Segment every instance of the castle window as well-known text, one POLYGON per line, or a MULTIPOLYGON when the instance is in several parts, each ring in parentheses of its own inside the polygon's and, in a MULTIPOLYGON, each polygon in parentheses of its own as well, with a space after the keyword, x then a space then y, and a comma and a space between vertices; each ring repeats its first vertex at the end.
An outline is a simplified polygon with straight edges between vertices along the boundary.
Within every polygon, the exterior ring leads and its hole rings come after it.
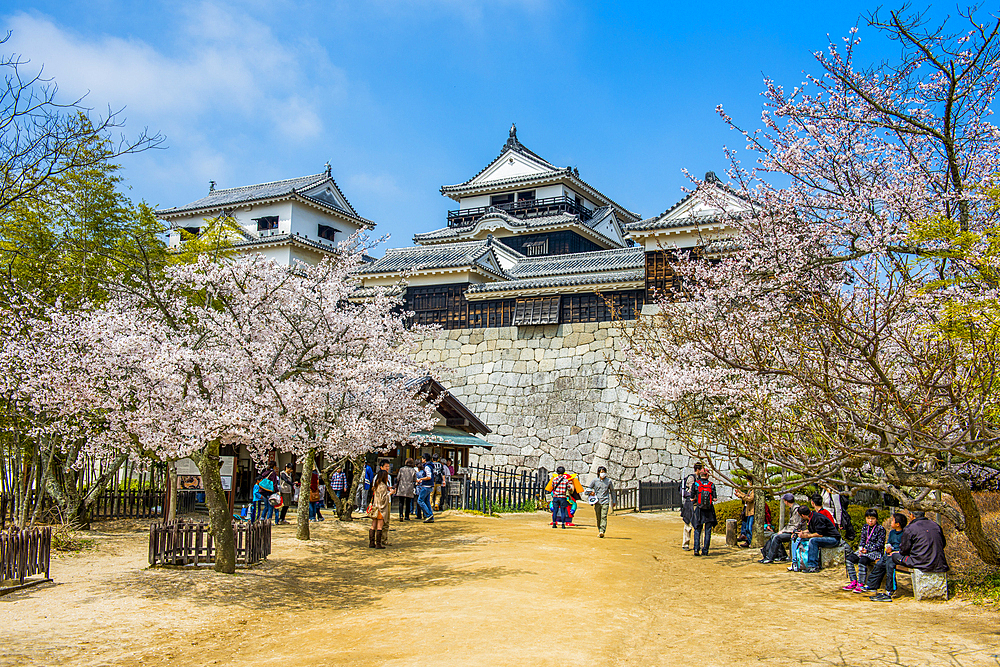
POLYGON ((529 190, 516 193, 518 201, 536 200, 535 190, 529 190))
POLYGON ((522 246, 523 251, 526 256, 543 256, 548 254, 548 238, 536 241, 531 241, 523 243, 522 246))
POLYGON ((184 231, 193 236, 198 236, 200 232, 200 227, 181 227, 180 229, 184 231))
POLYGON ((318 226, 318 230, 317 234, 319 238, 331 241, 335 241, 335 235, 340 231, 330 226, 320 224, 318 226))
POLYGON ((514 318, 512 324, 516 326, 523 326, 553 324, 559 324, 561 297, 557 295, 525 298, 520 298, 516 301, 514 318))
POLYGON ((279 216, 267 216, 264 217, 253 219, 257 224, 257 232, 261 231, 274 230, 278 228, 279 216))
POLYGON ((514 200, 514 196, 512 192, 507 194, 495 195, 491 196, 490 203, 491 206, 495 206, 512 203, 514 200))

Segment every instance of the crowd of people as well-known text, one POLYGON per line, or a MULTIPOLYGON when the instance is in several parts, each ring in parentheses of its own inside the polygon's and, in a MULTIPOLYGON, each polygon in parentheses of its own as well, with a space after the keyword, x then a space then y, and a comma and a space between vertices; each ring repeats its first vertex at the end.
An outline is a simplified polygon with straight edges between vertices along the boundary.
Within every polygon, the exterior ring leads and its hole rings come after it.
MULTIPOLYGON (((388 526, 393 496, 397 498, 399 521, 409 521, 411 516, 426 523, 434 523, 434 514, 448 508, 448 482, 455 472, 450 460, 435 454, 426 453, 416 460, 408 458, 394 476, 391 461, 385 460, 379 461, 377 469, 366 463, 358 483, 355 499, 356 511, 367 515, 372 521, 369 537, 369 547, 384 548, 387 541, 388 526)), ((275 462, 271 461, 260 475, 252 490, 252 501, 240 518, 272 520, 276 525, 287 523, 286 515, 290 506, 303 502, 303 493, 308 493, 309 521, 323 521, 322 509, 334 503, 333 498, 344 501, 349 495, 348 474, 343 466, 336 467, 325 482, 318 469, 314 468, 308 483, 303 490, 301 476, 290 462, 280 473, 275 462)))
MULTIPOLYGON (((785 493, 781 498, 788 515, 787 523, 776 532, 770 530, 770 518, 766 518, 766 532, 770 535, 761 551, 760 564, 788 563, 788 572, 816 573, 820 570, 822 549, 842 548, 845 556, 847 582, 843 587, 844 591, 867 594, 871 601, 890 602, 897 596, 896 568, 936 573, 947 572, 949 568, 944 552, 946 542, 941 526, 918 511, 893 513, 882 526, 876 508, 867 508, 856 548, 848 542, 854 535, 844 535, 842 528, 854 532, 847 511, 847 499, 828 490, 808 496, 808 505, 798 503, 794 493, 785 493)), ((712 530, 717 524, 715 505, 718 498, 716 486, 710 479, 708 468, 697 462, 692 473, 682 481, 682 517, 684 524, 681 549, 690 550, 693 538, 694 556, 708 556, 712 530)), ((736 490, 735 496, 745 505, 738 538, 740 546, 749 547, 754 525, 754 491, 736 490)))

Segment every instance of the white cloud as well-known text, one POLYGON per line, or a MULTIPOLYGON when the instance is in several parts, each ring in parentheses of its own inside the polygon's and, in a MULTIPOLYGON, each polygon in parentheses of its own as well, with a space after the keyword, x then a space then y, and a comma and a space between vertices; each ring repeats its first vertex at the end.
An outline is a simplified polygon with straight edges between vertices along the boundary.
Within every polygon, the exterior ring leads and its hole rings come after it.
POLYGON ((342 71, 317 57, 313 45, 300 54, 295 45, 279 40, 267 25, 227 7, 209 2, 187 7, 182 13, 182 26, 173 45, 160 49, 140 40, 107 35, 89 39, 55 23, 43 15, 18 13, 4 21, 13 34, 6 47, 29 58, 33 66, 44 66, 46 75, 54 78, 66 97, 87 94, 86 104, 99 110, 109 104, 114 109, 126 106, 128 118, 175 136, 203 118, 221 112, 232 114, 244 122, 265 123, 290 139, 304 140, 319 136, 324 127, 312 101, 309 72, 317 66, 324 70, 324 95, 335 94, 347 84, 342 71))

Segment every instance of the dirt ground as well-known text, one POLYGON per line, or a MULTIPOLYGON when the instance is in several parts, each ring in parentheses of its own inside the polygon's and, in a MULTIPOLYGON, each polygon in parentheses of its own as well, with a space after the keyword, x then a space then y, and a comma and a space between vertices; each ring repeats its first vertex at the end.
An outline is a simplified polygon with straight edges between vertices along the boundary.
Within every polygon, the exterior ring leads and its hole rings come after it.
POLYGON ((56 582, 0 597, 3 623, 0 665, 233 665, 260 667, 327 665, 630 665, 1000 665, 1000 613, 958 601, 930 603, 906 598, 890 603, 871 603, 863 596, 839 591, 845 576, 840 568, 815 575, 787 573, 782 565, 760 566, 749 552, 721 547, 702 559, 679 549, 681 523, 676 513, 612 515, 607 538, 598 540, 590 508, 581 508, 576 529, 550 529, 544 513, 493 518, 447 513, 433 525, 395 522, 389 550, 368 550, 366 527, 360 522, 315 524, 311 543, 296 542, 292 526, 276 527, 273 552, 267 564, 229 576, 206 572, 146 569, 146 531, 95 532, 96 549, 57 559, 51 568, 56 582))

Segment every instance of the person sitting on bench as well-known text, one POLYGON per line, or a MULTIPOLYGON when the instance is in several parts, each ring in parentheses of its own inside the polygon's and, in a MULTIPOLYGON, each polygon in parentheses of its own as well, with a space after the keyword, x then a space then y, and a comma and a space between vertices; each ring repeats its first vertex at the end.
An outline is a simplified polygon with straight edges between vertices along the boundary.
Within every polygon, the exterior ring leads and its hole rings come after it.
POLYGON ((869 573, 865 588, 877 592, 868 598, 873 601, 891 601, 896 593, 896 582, 893 555, 899 552, 903 531, 908 522, 907 518, 904 514, 897 512, 890 517, 891 529, 887 535, 883 556, 872 568, 869 573), (877 589, 885 578, 885 593, 878 593, 877 589))
POLYGON ((808 527, 797 534, 800 539, 808 539, 807 554, 807 566, 801 572, 810 573, 819 572, 821 561, 819 551, 823 548, 837 547, 841 541, 841 535, 839 530, 826 514, 819 511, 813 511, 805 507, 798 507, 798 513, 808 519, 808 527))
POLYGON ((781 498, 790 514, 786 525, 777 533, 770 538, 761 551, 762 557, 759 562, 763 564, 768 564, 776 562, 784 562, 790 559, 785 550, 785 544, 790 543, 794 534, 807 527, 807 523, 798 512, 799 505, 795 503, 795 496, 791 493, 785 493, 781 498))

